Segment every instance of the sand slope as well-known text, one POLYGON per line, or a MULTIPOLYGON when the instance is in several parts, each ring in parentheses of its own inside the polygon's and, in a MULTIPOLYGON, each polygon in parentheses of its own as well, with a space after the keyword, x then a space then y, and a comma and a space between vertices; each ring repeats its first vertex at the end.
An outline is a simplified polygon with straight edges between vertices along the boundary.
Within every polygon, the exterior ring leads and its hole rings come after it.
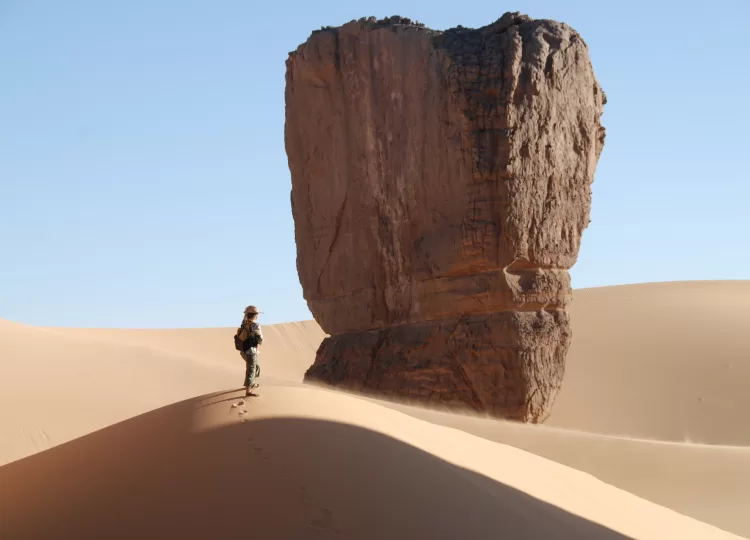
POLYGON ((717 529, 652 504, 603 483, 590 476, 513 448, 423 421, 350 396, 305 388, 267 387, 261 399, 233 409, 239 394, 220 394, 173 405, 0 468, 0 525, 9 538, 228 538, 243 534, 259 538, 504 538, 619 539, 684 539, 737 538, 717 529))
MULTIPOLYGON (((177 330, 105 330, 36 328, 0 320, 0 465, 26 456, 164 405, 220 389, 240 386, 244 371, 244 363, 234 350, 232 338, 235 329, 177 330)), ((265 383, 278 383, 284 380, 300 380, 308 362, 324 335, 317 324, 311 321, 266 327, 262 376, 265 383)))
MULTIPOLYGON (((221 461, 226 447, 210 454, 207 441, 227 441, 247 425, 278 425, 277 418, 286 414, 283 426, 295 425, 291 419, 317 419, 311 425, 336 425, 335 433, 356 445, 366 439, 408 442, 418 461, 441 464, 430 475, 456 475, 455 466, 470 468, 482 478, 469 484, 482 485, 503 508, 520 504, 520 514, 543 511, 507 485, 611 528, 639 538, 708 538, 717 533, 641 500, 669 524, 662 537, 656 529, 623 529, 624 524, 593 503, 621 492, 605 485, 566 486, 551 480, 546 489, 565 493, 560 500, 534 486, 539 478, 519 464, 535 457, 503 445, 509 445, 591 474, 609 484, 708 523, 750 538, 750 518, 745 510, 750 499, 750 428, 743 415, 750 410, 750 396, 744 390, 750 382, 750 339, 746 336, 750 315, 750 282, 687 282, 576 290, 572 312, 574 336, 564 388, 546 426, 527 426, 447 414, 369 400, 298 386, 324 333, 313 321, 264 327, 267 338, 262 357, 263 398, 249 411, 253 421, 230 428, 223 424, 222 413, 195 413, 195 402, 180 403, 181 426, 203 422, 201 429, 179 429, 179 444, 205 459, 221 461), (470 435, 471 458, 468 464, 442 450, 470 435), (440 443, 407 440, 412 430, 438 430, 440 443), (492 467, 518 462, 523 474, 515 485, 509 471, 492 467), (356 425, 370 435, 353 435, 339 425, 356 425), (580 508, 563 505, 577 498, 583 501, 580 508), (351 408, 356 417, 340 416, 351 408), (483 451, 495 456, 484 460, 483 451)), ((21 460, 0 468, 0 511, 7 525, 8 485, 77 469, 76 478, 92 477, 77 488, 85 504, 93 504, 86 486, 94 489, 101 470, 74 468, 71 455, 86 455, 88 463, 106 462, 116 439, 123 446, 117 467, 140 468, 128 459, 137 438, 149 473, 148 490, 173 489, 152 479, 165 462, 149 446, 169 447, 161 433, 174 428, 174 408, 159 411, 26 459, 22 458, 164 405, 221 389, 239 387, 244 367, 232 346, 233 329, 138 330, 44 329, 0 321, 0 464, 21 460)), ((581 536, 604 533, 595 528, 580 532, 577 523, 552 512, 551 522, 581 536)), ((290 433, 271 444, 288 459, 303 467, 297 446, 285 449, 290 433)), ((328 511, 347 513, 365 500, 340 501, 329 493, 328 511)), ((17 486, 12 490, 17 518, 34 511, 17 486)), ((189 504, 234 505, 218 494, 216 499, 195 499, 189 504)), ((477 492, 460 491, 462 499, 441 499, 436 505, 477 499, 477 492)), ((121 479, 105 475, 108 490, 122 491, 121 479)), ((305 433, 328 438, 329 427, 310 427, 305 433)), ((521 519, 518 530, 540 535, 544 529, 533 529, 521 519)), ((44 496, 51 506, 64 491, 52 491, 44 496)), ((311 521, 325 519, 313 517, 293 530, 310 532, 311 521)), ((629 520, 647 519, 636 504, 629 520)), ((234 461, 239 476, 253 474, 234 461)), ((26 496, 40 497, 31 481, 26 496)), ((187 456, 173 466, 193 467, 187 456)), ((417 517, 404 516, 413 528, 419 526, 417 517)), ((403 477, 408 471, 388 461, 403 477)), ((336 485, 355 494, 359 487, 336 485)), ((502 510, 487 505, 487 516, 502 510)), ((359 531, 351 522, 341 531, 359 531)), ((246 489, 239 500, 252 501, 246 489)), ((206 410, 224 410, 222 402, 206 410)), ((79 510, 65 507, 71 517, 79 510)))
POLYGON ((548 425, 652 439, 749 446, 750 442, 750 423, 746 420, 750 406, 750 393, 745 390, 750 380, 750 281, 660 283, 576 290, 571 310, 573 337, 564 385, 548 425))
POLYGON ((490 440, 508 444, 591 474, 607 483, 684 514, 750 538, 750 517, 747 512, 750 495, 750 448, 677 443, 622 438, 541 426, 527 426, 476 418, 471 418, 395 405, 387 405, 413 417, 467 432, 490 440))

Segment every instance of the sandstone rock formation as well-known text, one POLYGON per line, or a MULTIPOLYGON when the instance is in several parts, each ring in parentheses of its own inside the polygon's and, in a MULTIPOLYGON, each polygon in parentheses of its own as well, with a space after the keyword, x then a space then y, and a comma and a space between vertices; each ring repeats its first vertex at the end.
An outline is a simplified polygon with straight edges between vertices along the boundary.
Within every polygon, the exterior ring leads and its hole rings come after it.
POLYGON ((309 308, 327 334, 305 379, 349 389, 486 412, 494 416, 534 422, 544 421, 561 385, 571 335, 565 307, 571 295, 568 270, 576 262, 583 230, 588 227, 593 177, 605 136, 600 120, 606 98, 593 73, 586 43, 566 24, 508 12, 496 22, 480 29, 455 28, 441 33, 399 17, 382 20, 371 18, 317 31, 287 59, 285 140, 291 176, 298 273, 309 308))

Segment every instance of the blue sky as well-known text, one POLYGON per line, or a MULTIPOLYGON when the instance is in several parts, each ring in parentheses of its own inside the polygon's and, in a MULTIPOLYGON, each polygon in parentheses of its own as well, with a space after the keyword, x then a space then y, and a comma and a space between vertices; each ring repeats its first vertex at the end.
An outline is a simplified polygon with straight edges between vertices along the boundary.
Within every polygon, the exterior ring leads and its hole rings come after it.
POLYGON ((0 0, 0 318, 41 325, 104 327, 192 327, 237 325, 244 304, 255 303, 264 310, 266 324, 310 318, 296 274, 296 257, 289 197, 291 183, 283 142, 285 58, 317 28, 367 16, 403 15, 440 30, 458 25, 481 27, 511 10, 564 21, 580 32, 589 46, 596 74, 608 97, 603 122, 609 132, 593 186, 592 223, 584 234, 580 257, 572 272, 574 288, 674 279, 750 279, 749 163, 750 143, 750 1, 691 2, 516 1, 503 6, 495 2, 378 1, 286 2, 139 0, 117 1, 0 0))

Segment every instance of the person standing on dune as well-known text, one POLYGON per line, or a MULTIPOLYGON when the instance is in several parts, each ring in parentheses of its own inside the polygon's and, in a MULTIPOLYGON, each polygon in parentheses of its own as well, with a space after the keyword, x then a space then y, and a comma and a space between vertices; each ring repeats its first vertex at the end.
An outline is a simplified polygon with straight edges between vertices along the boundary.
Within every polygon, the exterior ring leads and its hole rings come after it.
POLYGON ((234 337, 235 347, 240 353, 246 364, 246 368, 244 386, 246 390, 246 396, 251 397, 256 397, 260 395, 253 391, 258 385, 254 382, 260 376, 259 357, 258 348, 263 342, 263 337, 260 325, 257 320, 260 313, 256 307, 251 305, 246 308, 244 312, 244 318, 234 337))

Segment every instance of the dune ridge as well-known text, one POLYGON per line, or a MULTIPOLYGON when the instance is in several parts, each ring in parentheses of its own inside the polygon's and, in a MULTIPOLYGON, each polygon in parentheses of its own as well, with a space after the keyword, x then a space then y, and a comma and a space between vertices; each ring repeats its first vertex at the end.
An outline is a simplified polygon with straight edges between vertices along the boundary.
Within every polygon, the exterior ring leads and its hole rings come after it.
POLYGON ((54 533, 62 537, 107 538, 159 537, 173 531, 183 538, 232 535, 243 532, 242 518, 251 522, 253 532, 263 538, 423 538, 490 537, 502 532, 514 538, 738 538, 714 527, 660 507, 575 470, 515 448, 424 421, 351 396, 309 388, 272 386, 265 388, 265 401, 238 407, 240 392, 220 394, 170 405, 0 468, 0 489, 4 502, 0 521, 13 538, 41 538, 54 533))
MULTIPOLYGON (((396 454, 417 452, 408 467, 389 457, 373 469, 370 483, 396 469, 403 476, 427 459, 446 477, 472 480, 454 495, 477 501, 481 511, 461 506, 461 516, 486 519, 489 529, 475 529, 477 535, 496 533, 500 525, 488 516, 514 508, 505 518, 520 538, 544 534, 547 526, 578 538, 730 538, 722 530, 750 537, 750 522, 745 509, 750 498, 750 429, 741 415, 750 405, 744 389, 750 380, 750 344, 745 335, 750 304, 750 281, 660 283, 575 290, 571 314, 574 335, 565 383, 548 423, 538 427, 424 409, 301 385, 302 376, 324 334, 313 321, 263 327, 267 338, 262 355, 262 396, 241 419, 231 407, 239 394, 219 390, 238 388, 244 366, 231 345, 234 328, 171 330, 129 330, 38 328, 0 320, 0 501, 0 526, 19 527, 45 508, 57 517, 48 521, 77 534, 108 533, 118 509, 102 502, 102 517, 86 531, 72 519, 100 488, 114 489, 133 505, 144 488, 176 494, 189 480, 174 481, 181 474, 198 484, 209 480, 186 473, 201 460, 217 459, 231 445, 241 445, 257 430, 272 448, 277 470, 316 468, 287 445, 295 436, 285 427, 277 438, 267 426, 308 426, 309 438, 294 441, 315 446, 320 435, 332 433, 358 448, 363 437, 391 449, 399 441, 414 450, 392 450, 396 454), (125 477, 103 476, 97 466, 82 465, 77 455, 86 455, 88 463, 111 463, 111 450, 126 470, 160 472, 151 484, 141 479, 129 488, 125 477), (168 466, 168 455, 152 449, 155 441, 185 449, 187 456, 168 466), (60 487, 49 491, 42 478, 62 474, 60 487), (538 528, 522 517, 531 513, 544 516, 538 528), (127 462, 135 439, 140 457, 138 463, 127 462), (69 470, 88 480, 73 488, 69 470), (179 408, 181 429, 172 424, 179 408)), ((360 520, 337 517, 333 526, 325 513, 315 516, 300 501, 300 520, 285 531, 307 537, 362 533, 361 524, 378 517, 354 508, 365 500, 344 501, 330 489, 316 498, 335 516, 354 513, 360 520)), ((216 505, 230 501, 216 493, 182 501, 224 516, 216 505)), ((418 516, 400 512, 396 496, 392 506, 404 526, 425 527, 418 516)), ((248 483, 253 476, 234 452, 230 463, 248 483)), ((169 507, 149 522, 166 524, 174 508, 169 507)), ((438 497, 430 505, 459 504, 451 494, 438 497)), ((338 478, 329 481, 348 493, 355 487, 338 478)), ((350 471, 358 468, 355 457, 341 458, 350 471)), ((134 535, 147 523, 131 517, 134 535)), ((231 487, 228 492, 251 501, 254 497, 231 487)), ((266 463, 249 449, 250 463, 266 463)), ((237 532, 228 525, 214 524, 218 531, 237 532)), ((335 477, 334 460, 325 469, 335 477)), ((395 494, 380 488, 384 500, 395 494)), ((442 534, 426 527, 423 534, 442 534)), ((380 529, 399 538, 397 531, 380 529)))

